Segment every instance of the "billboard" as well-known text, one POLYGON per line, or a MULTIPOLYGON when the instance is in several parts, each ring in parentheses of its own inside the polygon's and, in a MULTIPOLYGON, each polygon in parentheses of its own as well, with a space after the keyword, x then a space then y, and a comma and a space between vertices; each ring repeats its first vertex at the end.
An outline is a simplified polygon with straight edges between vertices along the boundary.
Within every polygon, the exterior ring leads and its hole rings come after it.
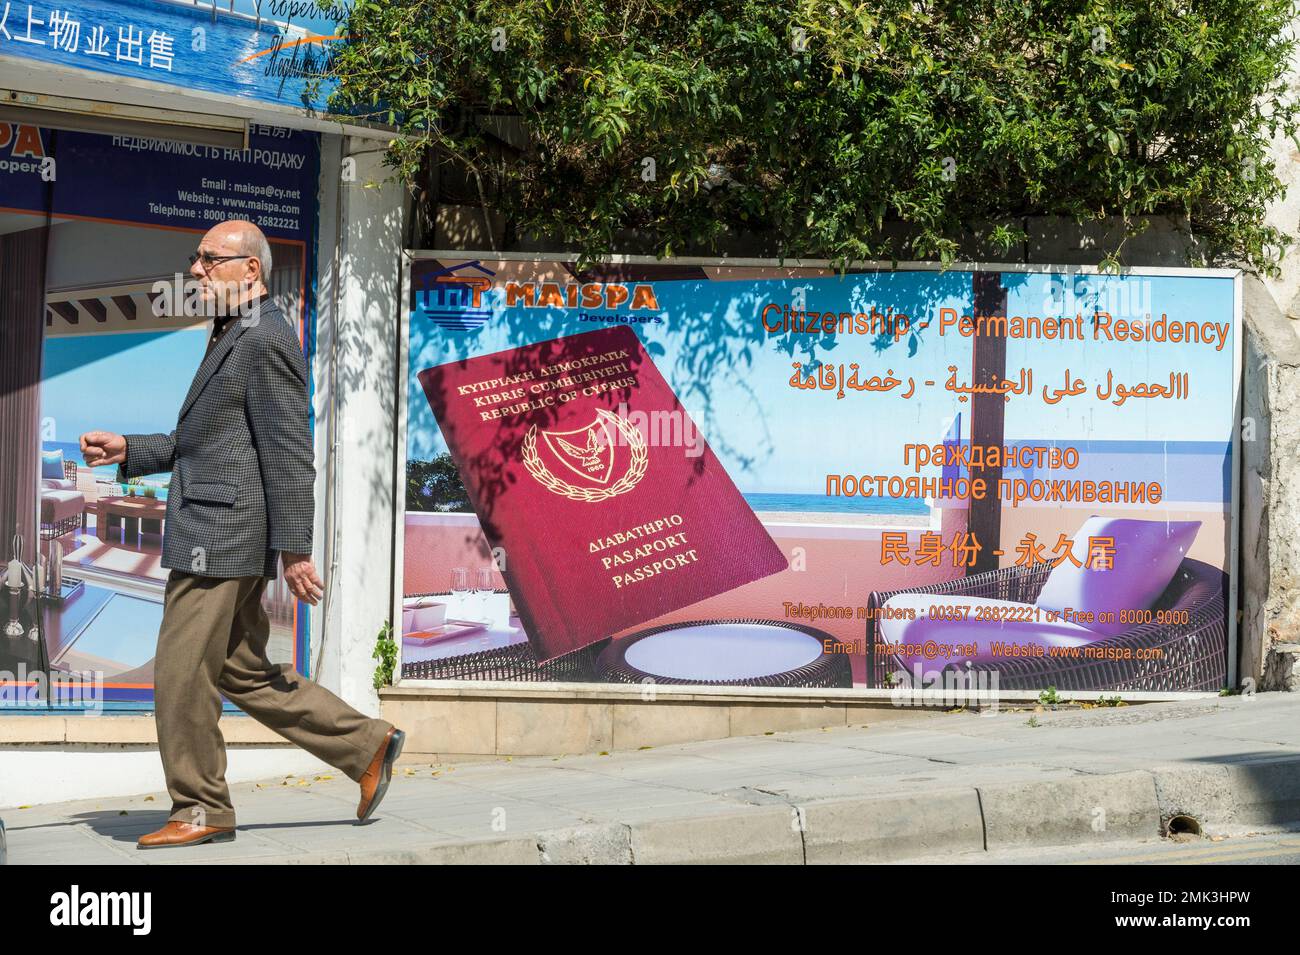
MULTIPOLYGON (((245 218, 259 225, 271 245, 266 284, 311 355, 313 351, 319 145, 318 134, 254 125, 248 151, 0 123, 0 272, 5 278, 0 310, 0 543, 6 568, 4 636, 0 638, 0 708, 138 709, 152 705, 153 663, 168 570, 161 565, 171 475, 164 472, 119 482, 116 465, 87 466, 78 437, 90 429, 143 434, 172 431, 206 347, 212 320, 191 307, 189 260, 203 233, 220 220, 245 218), (24 589, 23 566, 33 572, 24 589)), ((269 656, 307 673, 308 617, 280 578, 269 584, 263 601, 272 622, 269 656)))
POLYGON ((1237 388, 1240 342, 1239 276, 1234 271, 1153 269, 1109 274, 1078 268, 900 266, 849 270, 745 260, 684 262, 626 259, 584 267, 559 257, 411 255, 403 326, 405 399, 398 441, 406 454, 393 615, 400 620, 402 680, 491 679, 905 691, 954 684, 976 689, 1171 693, 1218 690, 1234 681, 1237 388))
POLYGON ((70 2, 5 3, 0 6, 0 54, 48 65, 96 72, 117 78, 140 80, 301 109, 320 109, 334 85, 326 82, 313 98, 308 87, 326 71, 334 44, 343 38, 342 27, 351 5, 345 2, 322 7, 313 0, 241 0, 236 4, 197 3, 186 0, 74 0, 70 2))

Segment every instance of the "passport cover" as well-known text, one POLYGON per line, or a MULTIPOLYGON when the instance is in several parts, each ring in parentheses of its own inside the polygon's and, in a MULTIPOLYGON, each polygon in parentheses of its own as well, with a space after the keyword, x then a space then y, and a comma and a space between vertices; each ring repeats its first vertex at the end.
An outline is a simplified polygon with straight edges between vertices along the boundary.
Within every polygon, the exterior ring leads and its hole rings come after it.
POLYGON ((552 659, 654 618, 785 569, 786 559, 749 507, 630 328, 614 326, 424 369, 418 375, 490 546, 504 554, 503 574, 530 642, 540 662, 552 659))

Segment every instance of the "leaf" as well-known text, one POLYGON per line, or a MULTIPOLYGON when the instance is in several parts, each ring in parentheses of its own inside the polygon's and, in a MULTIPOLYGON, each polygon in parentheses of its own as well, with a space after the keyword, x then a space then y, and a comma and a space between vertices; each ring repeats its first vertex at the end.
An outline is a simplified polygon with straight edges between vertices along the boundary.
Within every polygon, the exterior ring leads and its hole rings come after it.
POLYGON ((941 240, 975 221, 1042 215, 1169 214, 1190 219, 1209 256, 1250 263, 1273 275, 1271 261, 1290 241, 1265 221, 1283 187, 1268 156, 1270 142, 1287 138, 1300 145, 1297 105, 1289 101, 1290 6, 1270 0, 1197 6, 1191 16, 1174 6, 1119 0, 1058 17, 1027 17, 1022 0, 990 0, 974 15, 907 4, 892 17, 855 4, 798 4, 778 15, 774 4, 677 4, 659 0, 613 5, 606 0, 512 0, 508 5, 388 3, 355 2, 347 40, 334 48, 332 112, 400 123, 399 174, 423 196, 439 194, 472 170, 494 169, 483 181, 491 202, 514 225, 595 257, 613 250, 615 235, 647 231, 654 248, 678 250, 741 233, 770 236, 782 254, 840 260, 904 253, 951 259, 955 248, 941 240), (529 142, 509 144, 507 159, 475 129, 430 134, 431 119, 457 107, 515 117, 529 142), (648 185, 628 174, 644 156, 656 156, 662 173, 720 162, 738 171, 734 188, 706 190, 689 174, 648 185), (506 16, 510 54, 490 50, 484 24, 506 16), (808 26, 809 51, 791 54, 789 14, 808 26), (935 156, 961 157, 956 182, 936 176, 935 156), (900 244, 878 238, 894 228, 924 239, 900 244), (1099 15, 1108 24, 1106 49, 1092 49, 1099 15), (1263 160, 1251 178, 1240 175, 1244 155, 1263 160))

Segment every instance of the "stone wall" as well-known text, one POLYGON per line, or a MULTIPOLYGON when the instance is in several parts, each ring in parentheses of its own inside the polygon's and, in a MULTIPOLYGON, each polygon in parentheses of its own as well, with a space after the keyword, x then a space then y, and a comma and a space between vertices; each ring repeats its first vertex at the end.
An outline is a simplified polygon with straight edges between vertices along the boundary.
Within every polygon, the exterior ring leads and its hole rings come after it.
POLYGON ((1300 689, 1300 421, 1295 414, 1296 396, 1300 394, 1300 341, 1263 282, 1253 276, 1245 277, 1243 303, 1245 325, 1243 367, 1240 578, 1239 593, 1242 682, 1252 678, 1260 689, 1300 689))

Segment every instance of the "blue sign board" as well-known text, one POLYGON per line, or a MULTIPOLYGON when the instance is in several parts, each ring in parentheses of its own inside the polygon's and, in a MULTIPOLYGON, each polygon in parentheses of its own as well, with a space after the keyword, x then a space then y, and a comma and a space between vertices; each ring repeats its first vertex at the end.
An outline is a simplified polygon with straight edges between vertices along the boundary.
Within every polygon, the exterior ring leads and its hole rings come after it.
POLYGON ((315 133, 256 125, 250 129, 250 149, 240 150, 155 139, 58 131, 23 125, 0 124, 0 210, 48 212, 55 217, 98 219, 204 231, 220 220, 235 218, 252 220, 271 238, 307 241, 312 238, 316 208, 315 192, 319 166, 319 140, 315 133))
POLYGON ((32 2, 0 1, 0 54, 66 67, 301 108, 321 109, 333 85, 324 83, 312 96, 308 82, 325 72, 333 46, 340 41, 347 12, 345 3, 322 11, 313 0, 238 0, 233 10, 227 1, 218 5, 168 0, 38 0, 32 2))

